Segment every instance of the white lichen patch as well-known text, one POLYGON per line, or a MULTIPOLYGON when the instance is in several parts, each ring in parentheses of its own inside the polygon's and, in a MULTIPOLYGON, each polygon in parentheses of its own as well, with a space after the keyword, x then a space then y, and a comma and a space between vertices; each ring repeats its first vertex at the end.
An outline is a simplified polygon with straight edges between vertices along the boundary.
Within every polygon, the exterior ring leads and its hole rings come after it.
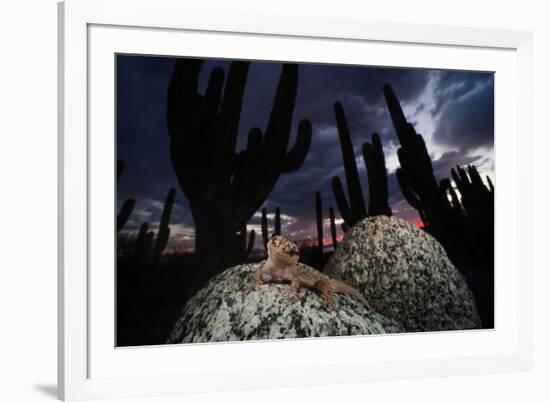
POLYGON ((469 289, 463 276, 451 263, 441 245, 427 233, 400 219, 383 216, 365 218, 349 230, 327 263, 324 272, 361 290, 373 308, 378 312, 398 322, 408 331, 424 331, 480 328, 480 320, 473 295, 469 289))

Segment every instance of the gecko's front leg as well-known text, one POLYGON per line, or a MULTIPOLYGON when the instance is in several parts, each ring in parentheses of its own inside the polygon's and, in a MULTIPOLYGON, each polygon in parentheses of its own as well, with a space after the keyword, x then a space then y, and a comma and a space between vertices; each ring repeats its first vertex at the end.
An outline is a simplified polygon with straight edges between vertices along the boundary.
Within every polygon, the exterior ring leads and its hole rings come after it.
POLYGON ((300 281, 296 278, 291 278, 291 283, 289 287, 285 289, 285 293, 297 298, 297 299, 301 300, 301 297, 299 293, 300 285, 300 281))
POLYGON ((262 282, 262 276, 263 272, 262 272, 265 265, 265 262, 264 262, 256 269, 252 283, 252 287, 254 290, 258 290, 262 282))

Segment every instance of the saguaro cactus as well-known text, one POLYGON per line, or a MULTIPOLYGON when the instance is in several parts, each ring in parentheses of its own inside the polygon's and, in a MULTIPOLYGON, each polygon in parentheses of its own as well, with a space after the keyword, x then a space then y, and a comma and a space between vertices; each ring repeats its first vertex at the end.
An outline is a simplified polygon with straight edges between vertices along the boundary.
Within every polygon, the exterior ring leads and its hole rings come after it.
POLYGON ((340 213, 345 223, 344 227, 349 227, 369 215, 392 215, 388 202, 388 192, 387 173, 382 145, 378 134, 374 133, 372 137, 372 144, 367 142, 363 144, 362 150, 368 177, 369 199, 369 208, 367 213, 359 178, 356 160, 346 118, 341 103, 336 102, 334 107, 345 170, 349 202, 346 198, 341 181, 337 176, 332 178, 332 190, 340 213))
POLYGON ((170 135, 170 151, 172 163, 180 186, 189 201, 196 227, 196 253, 206 274, 210 276, 231 265, 239 262, 246 238, 242 236, 247 222, 265 201, 281 174, 293 172, 301 167, 309 149, 311 141, 311 123, 305 119, 299 123, 297 139, 293 148, 287 152, 297 88, 298 66, 293 64, 283 65, 265 135, 258 127, 250 130, 246 149, 236 155, 235 150, 245 87, 249 66, 249 62, 232 62, 225 81, 223 68, 215 68, 212 72, 204 95, 197 93, 198 79, 203 61, 198 59, 178 59, 169 85, 167 122, 170 135))
POLYGON ((387 84, 384 87, 384 95, 397 136, 401 146, 398 150, 399 163, 401 167, 396 171, 397 179, 403 194, 411 206, 417 209, 428 230, 445 243, 445 227, 451 224, 449 220, 452 214, 444 191, 442 191, 434 175, 431 159, 422 136, 416 132, 413 126, 407 122, 399 102, 391 86, 387 84))

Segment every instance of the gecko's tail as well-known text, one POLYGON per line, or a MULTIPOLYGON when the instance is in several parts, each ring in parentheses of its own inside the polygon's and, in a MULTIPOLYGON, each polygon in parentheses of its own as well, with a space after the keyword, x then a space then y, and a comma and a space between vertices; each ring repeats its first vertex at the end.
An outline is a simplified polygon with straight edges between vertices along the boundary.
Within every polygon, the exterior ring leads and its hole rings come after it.
POLYGON ((364 306, 368 306, 368 302, 361 292, 349 285, 345 283, 338 281, 334 279, 331 279, 331 287, 335 293, 343 293, 348 294, 354 297, 360 301, 364 306))

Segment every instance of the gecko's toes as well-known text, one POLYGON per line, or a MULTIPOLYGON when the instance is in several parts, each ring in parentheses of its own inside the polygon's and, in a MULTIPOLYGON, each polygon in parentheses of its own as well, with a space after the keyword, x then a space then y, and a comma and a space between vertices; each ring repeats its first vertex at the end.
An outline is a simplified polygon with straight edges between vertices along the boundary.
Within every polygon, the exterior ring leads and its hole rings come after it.
POLYGON ((332 298, 328 298, 326 297, 322 299, 324 299, 325 305, 330 312, 336 311, 336 306, 334 301, 332 298))
POLYGON ((287 288, 282 292, 285 294, 293 298, 297 298, 295 299, 301 300, 302 296, 298 293, 298 291, 291 288, 287 288))

